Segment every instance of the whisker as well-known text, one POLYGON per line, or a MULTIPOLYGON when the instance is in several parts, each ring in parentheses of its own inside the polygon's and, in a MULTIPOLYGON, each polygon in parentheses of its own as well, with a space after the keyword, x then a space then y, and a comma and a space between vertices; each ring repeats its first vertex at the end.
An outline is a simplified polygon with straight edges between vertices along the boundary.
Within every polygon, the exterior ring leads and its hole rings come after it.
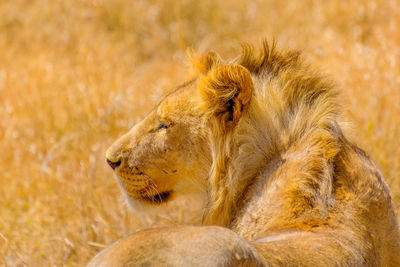
POLYGON ((155 196, 159 199, 155 201, 157 202, 161 202, 162 198, 159 191, 158 190, 153 182, 150 182, 150 183, 152 187, 155 191, 157 196, 155 196))

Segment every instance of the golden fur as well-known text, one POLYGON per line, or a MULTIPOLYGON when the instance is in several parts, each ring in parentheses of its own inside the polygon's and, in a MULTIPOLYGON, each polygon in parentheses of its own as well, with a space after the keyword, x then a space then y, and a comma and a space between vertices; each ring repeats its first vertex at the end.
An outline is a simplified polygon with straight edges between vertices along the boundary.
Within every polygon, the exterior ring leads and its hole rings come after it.
POLYGON ((200 205, 190 208, 190 222, 200 222, 204 225, 196 230, 188 226, 179 228, 179 237, 171 235, 177 228, 153 229, 157 234, 147 237, 140 232, 102 252, 93 260, 92 265, 112 259, 112 265, 123 265, 127 258, 143 259, 149 254, 144 262, 152 265, 185 263, 195 265, 199 262, 206 262, 207 255, 219 255, 211 261, 217 266, 230 262, 237 265, 344 266, 400 266, 400 235, 393 209, 389 191, 378 170, 366 154, 343 135, 340 124, 340 109, 336 92, 328 81, 313 71, 302 62, 297 52, 279 52, 265 42, 260 51, 255 51, 249 46, 244 46, 242 56, 236 61, 223 61, 214 51, 201 56, 191 55, 196 77, 170 94, 139 124, 114 144, 107 153, 107 159, 116 167, 116 172, 130 202, 145 207, 144 212, 176 208, 175 203, 189 199, 200 205), (215 233, 215 229, 225 238, 211 248, 206 246, 215 233), (174 260, 160 261, 160 255, 171 255, 175 250, 174 260), (250 259, 246 264, 234 261, 236 255, 250 259), (156 246, 173 238, 174 245, 156 246), (197 237, 192 231, 200 231, 205 236, 197 237), (241 240, 236 247, 231 245, 237 239, 241 240), (193 261, 187 260, 186 255, 193 255, 193 261), (115 251, 125 251, 128 246, 130 251, 119 254, 115 251), (206 225, 218 225, 226 228, 215 228, 206 225), (194 252, 193 241, 199 244, 194 252))

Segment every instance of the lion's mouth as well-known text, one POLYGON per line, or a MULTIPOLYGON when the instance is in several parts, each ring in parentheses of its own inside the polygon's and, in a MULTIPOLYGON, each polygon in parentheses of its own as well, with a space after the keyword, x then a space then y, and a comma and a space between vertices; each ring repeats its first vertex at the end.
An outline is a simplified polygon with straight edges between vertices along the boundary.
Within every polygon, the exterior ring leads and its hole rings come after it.
POLYGON ((169 200, 172 193, 172 191, 163 191, 165 192, 158 193, 154 195, 148 196, 142 196, 141 199, 147 202, 158 204, 166 202, 169 200))
POLYGON ((158 186, 154 184, 151 179, 148 175, 142 172, 139 172, 132 175, 117 175, 118 179, 127 195, 137 200, 142 201, 153 204, 157 204, 164 203, 170 200, 172 194, 172 190, 168 190, 159 192, 158 186), (145 179, 135 178, 140 176, 145 177, 145 179))

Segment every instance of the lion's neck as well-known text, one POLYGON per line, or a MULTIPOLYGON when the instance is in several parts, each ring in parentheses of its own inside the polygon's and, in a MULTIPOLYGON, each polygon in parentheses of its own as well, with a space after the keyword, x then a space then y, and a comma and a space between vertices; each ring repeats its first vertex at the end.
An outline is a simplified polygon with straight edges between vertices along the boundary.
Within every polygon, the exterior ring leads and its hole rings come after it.
POLYGON ((249 239, 255 239, 263 236, 268 232, 278 232, 284 229, 298 229, 310 227, 306 222, 304 225, 304 217, 308 221, 313 218, 317 221, 327 217, 332 198, 333 161, 340 149, 339 141, 332 137, 330 143, 324 142, 313 142, 318 136, 310 136, 304 143, 300 143, 277 155, 270 160, 256 177, 246 191, 235 217, 229 226, 237 233, 249 239))

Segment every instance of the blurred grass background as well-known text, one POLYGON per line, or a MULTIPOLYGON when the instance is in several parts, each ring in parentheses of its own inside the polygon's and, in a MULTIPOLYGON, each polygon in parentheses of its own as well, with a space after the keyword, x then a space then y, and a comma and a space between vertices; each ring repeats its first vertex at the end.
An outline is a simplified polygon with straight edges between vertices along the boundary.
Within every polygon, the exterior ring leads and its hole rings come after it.
POLYGON ((211 48, 217 50, 224 58, 237 56, 241 42, 259 43, 263 37, 275 38, 280 46, 300 49, 309 63, 315 66, 335 80, 342 93, 346 119, 352 123, 352 136, 374 159, 389 185, 396 205, 400 203, 400 3, 396 0, 353 0, 233 1, 212 0, 194 1, 117 0, 113 1, 99 0, 3 0, 0 4, 0 266, 82 266, 102 247, 142 226, 141 221, 129 212, 121 196, 119 188, 104 160, 105 150, 115 139, 142 118, 163 92, 184 80, 186 68, 185 49, 190 47, 203 52, 211 48))

